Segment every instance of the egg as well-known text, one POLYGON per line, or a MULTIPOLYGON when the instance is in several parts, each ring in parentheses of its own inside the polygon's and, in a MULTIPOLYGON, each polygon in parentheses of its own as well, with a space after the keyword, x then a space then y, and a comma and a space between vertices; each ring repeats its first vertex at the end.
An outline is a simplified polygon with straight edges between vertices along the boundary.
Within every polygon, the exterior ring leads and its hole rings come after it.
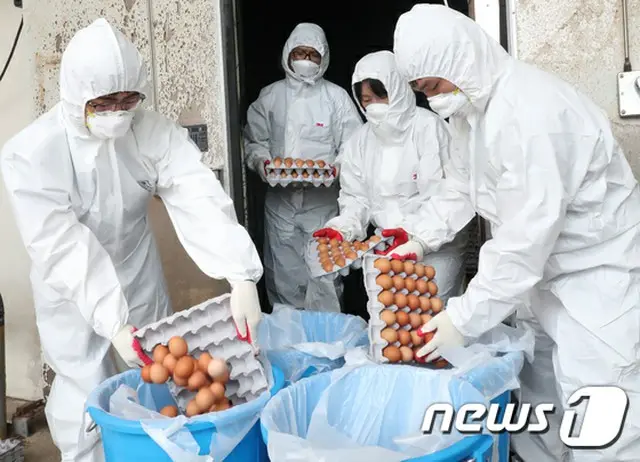
POLYGON ((431 303, 431 308, 432 312, 436 314, 443 310, 443 304, 442 300, 436 297, 434 297, 430 299, 431 303))
POLYGON ((209 364, 207 372, 210 377, 214 379, 222 376, 228 371, 228 367, 225 361, 219 358, 212 358, 209 364))
POLYGON ((404 268, 404 264, 402 261, 398 260, 391 260, 390 265, 391 263, 391 269, 395 274, 399 274, 403 272, 404 268))
POLYGON ((292 173, 291 171, 291 176, 293 179, 297 179, 299 176, 298 172, 297 171, 293 171, 292 173))
POLYGON ((420 314, 422 322, 423 325, 428 323, 432 318, 432 316, 428 314, 420 314))
POLYGON ((169 354, 169 350, 168 347, 160 344, 155 347, 153 351, 153 360, 154 362, 162 364, 164 360, 165 357, 169 354))
POLYGON ((414 274, 414 263, 410 261, 405 261, 404 264, 404 272, 409 276, 413 274, 414 274))
POLYGON ((416 282, 416 289, 420 294, 424 294, 428 293, 428 282, 422 279, 418 279, 416 282))
POLYGON ((416 329, 422 326, 422 320, 420 315, 416 313, 410 313, 409 316, 409 322, 412 328, 416 329))
POLYGON ((305 163, 304 160, 300 159, 296 159, 295 162, 295 166, 299 168, 304 166, 305 163))
POLYGON ((326 166, 326 162, 324 160, 321 160, 317 161, 317 163, 318 167, 323 168, 326 166))
POLYGON ((439 369, 441 368, 445 368, 449 366, 449 364, 447 360, 443 358, 440 358, 435 361, 432 362, 432 363, 434 367, 439 369))
POLYGON ((415 347, 423 345, 424 341, 422 337, 418 334, 417 330, 414 330, 410 333, 412 341, 411 342, 413 345, 415 347))
POLYGON ((325 237, 321 237, 316 239, 319 244, 329 244, 330 240, 329 238, 325 237))
POLYGON ((333 237, 330 241, 330 246, 334 248, 338 248, 341 242, 334 238, 333 237))
POLYGON ((201 412, 200 411, 199 407, 196 402, 193 398, 187 405, 186 409, 186 413, 187 417, 192 417, 197 415, 201 412))
POLYGON ((384 258, 378 258, 374 263, 374 267, 380 271, 382 273, 389 273, 391 270, 391 265, 390 261, 384 258))
POLYGON ((322 263, 322 267, 324 271, 328 273, 333 271, 334 264, 330 261, 325 261, 327 262, 322 263))
POLYGON ((402 293, 396 293, 394 297, 394 302, 396 306, 400 309, 405 308, 407 305, 407 296, 402 293))
POLYGON ((210 388, 206 387, 199 390, 196 395, 195 398, 196 403, 201 411, 208 411, 210 407, 214 404, 215 398, 213 393, 210 388))
POLYGON ((433 338, 435 335, 435 331, 430 331, 432 332, 425 332, 422 334, 423 340, 424 343, 426 344, 430 342, 433 338))
POLYGON ((380 318, 387 326, 391 326, 396 323, 396 318, 395 313, 390 310, 383 310, 380 314, 380 318))
POLYGON ((421 278, 425 276, 425 265, 420 263, 418 263, 414 265, 414 273, 418 276, 416 277, 421 278))
POLYGON ((228 399, 225 399, 220 402, 215 404, 216 410, 216 411, 221 412, 226 410, 232 407, 232 406, 228 399))
POLYGON ((152 383, 157 384, 161 384, 166 383, 169 377, 169 372, 166 367, 158 363, 154 363, 150 368, 149 375, 152 383))
POLYGON ((306 161, 306 166, 310 168, 313 168, 315 164, 316 163, 312 160, 310 159, 306 161))
POLYGON ((290 168, 293 166, 293 159, 289 157, 287 158, 285 158, 284 161, 285 167, 290 168))
POLYGON ((429 281, 428 284, 428 292, 432 295, 430 296, 435 296, 438 292, 438 288, 434 281, 429 281))
POLYGON ((398 341, 399 341, 401 345, 406 346, 410 344, 411 342, 411 335, 409 331, 405 330, 399 330, 398 332, 397 330, 398 341))
POLYGON ((404 283, 405 287, 410 294, 416 290, 416 281, 412 278, 405 278, 404 283))
POLYGON ((383 329, 380 334, 381 338, 387 342, 387 343, 392 344, 398 341, 398 332, 392 328, 388 327, 384 329, 383 329))
POLYGON ((407 296, 407 304, 412 311, 413 311, 417 310, 420 306, 419 298, 415 295, 411 294, 407 296))
POLYGON ((186 341, 182 337, 174 336, 169 340, 168 347, 171 354, 177 359, 178 359, 187 354, 188 350, 188 346, 186 341))
POLYGON ((401 346, 399 350, 400 350, 401 356, 401 360, 406 363, 411 362, 413 359, 413 352, 411 348, 407 346, 401 346))
POLYGON ((306 171, 305 170, 302 174, 303 179, 304 178, 308 178, 309 177, 309 173, 306 171))
POLYGON ((214 383, 210 385, 209 389, 210 389, 216 401, 218 401, 224 398, 225 396, 225 389, 224 385, 218 382, 214 382, 214 383))
POLYGON ((319 245, 318 243, 317 249, 321 254, 326 253, 328 253, 329 249, 329 247, 328 245, 324 243, 320 243, 319 245))
POLYGON ((429 298, 424 296, 420 296, 419 299, 420 306, 420 310, 424 313, 429 312, 431 309, 431 302, 429 298))
POLYGON ((388 291, 384 291, 379 294, 378 299, 384 306, 389 306, 393 305, 394 301, 394 295, 392 292, 388 291))
POLYGON ((350 251, 345 253, 346 258, 352 260, 356 260, 358 257, 357 253, 353 251, 350 251))
POLYGON ((313 178, 320 178, 320 173, 318 171, 314 171, 313 174, 313 178))
POLYGON ((396 314, 396 321, 399 325, 401 328, 409 323, 409 315, 406 313, 402 311, 398 311, 394 314, 396 314))
POLYGON ((281 167, 283 162, 281 157, 276 157, 273 162, 274 167, 281 167))
POLYGON ((188 378, 185 378, 174 375, 173 378, 174 383, 179 386, 182 387, 187 387, 188 383, 188 378))
POLYGON ((335 263, 338 267, 342 268, 346 266, 346 261, 344 257, 339 257, 335 259, 335 263))
POLYGON ((370 238, 370 241, 374 243, 378 243, 382 240, 380 236, 376 235, 375 235, 370 238))
POLYGON ((174 375, 179 377, 186 378, 190 377, 194 370, 194 363, 192 358, 188 356, 182 356, 177 362, 174 369, 174 375))
POLYGON ((207 379, 205 375, 202 371, 197 370, 189 377, 187 387, 190 391, 194 391, 198 390, 207 384, 207 379))
POLYGON ((405 286, 405 282, 403 277, 398 275, 394 276, 393 275, 392 282, 393 280, 393 285, 397 291, 403 290, 405 286))
POLYGON ((230 372, 228 368, 225 373, 223 375, 219 376, 214 379, 216 383, 219 383, 223 385, 227 384, 230 379, 230 372))
POLYGON ((399 348, 391 345, 384 348, 382 352, 384 357, 388 359, 390 363, 395 363, 401 360, 402 356, 399 348))
POLYGON ((172 355, 170 354, 166 356, 165 357, 162 364, 162 365, 167 368, 170 374, 173 374, 177 363, 177 359, 172 355))
POLYGON ((434 278, 436 273, 435 269, 431 266, 425 266, 425 275, 428 279, 432 279, 434 278))
POLYGON ((288 174, 286 171, 282 171, 280 175, 282 179, 283 178, 287 178, 288 174))
POLYGON ((150 373, 151 365, 145 365, 141 370, 141 376, 142 380, 146 383, 152 383, 150 373))
POLYGON ((166 406, 160 410, 160 414, 161 414, 165 416, 173 418, 178 416, 178 409, 177 407, 172 405, 167 405, 169 406, 166 406))

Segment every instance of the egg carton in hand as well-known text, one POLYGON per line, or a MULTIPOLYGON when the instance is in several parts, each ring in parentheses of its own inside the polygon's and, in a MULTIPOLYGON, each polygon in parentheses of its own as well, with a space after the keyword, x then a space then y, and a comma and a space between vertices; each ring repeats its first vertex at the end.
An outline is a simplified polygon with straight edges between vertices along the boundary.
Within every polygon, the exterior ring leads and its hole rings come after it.
MULTIPOLYGON (((238 339, 235 324, 232 318, 230 306, 230 294, 225 294, 202 303, 187 310, 181 311, 137 330, 133 335, 138 338, 145 353, 151 357, 154 347, 159 344, 167 345, 172 336, 182 337, 188 344, 189 354, 197 358, 206 351, 213 357, 225 360, 230 370, 230 378, 226 386, 226 395, 233 405, 241 404, 255 399, 269 387, 264 367, 254 354, 253 347, 245 341, 238 339)), ((187 403, 197 394, 175 384, 170 378, 168 385, 183 413, 187 403)))
MULTIPOLYGON (((443 309, 443 303, 437 296, 437 286, 433 267, 411 261, 393 260, 386 256, 366 255, 363 264, 364 282, 368 298, 367 307, 370 318, 368 329, 370 344, 370 355, 379 363, 423 364, 415 360, 415 352, 423 346, 425 339, 416 333, 420 327, 430 320, 432 316, 443 309), (400 360, 392 360, 399 356, 400 360)), ((446 365, 442 362, 437 362, 426 366, 440 368, 446 365)))
POLYGON ((318 187, 322 186, 327 187, 331 186, 336 179, 333 173, 333 167, 307 169, 285 168, 277 168, 266 166, 267 176, 267 181, 269 185, 273 187, 278 186, 286 187, 292 184, 309 184, 318 187))
MULTIPOLYGON (((338 274, 342 276, 346 276, 350 273, 350 269, 360 269, 362 266, 362 260, 364 256, 375 251, 383 251, 387 249, 388 243, 393 237, 384 238, 381 234, 381 229, 376 229, 374 236, 368 240, 363 242, 368 242, 368 249, 355 251, 356 258, 344 258, 344 266, 339 266, 334 260, 331 271, 326 271, 320 261, 320 247, 322 244, 314 238, 308 243, 305 256, 307 264, 310 270, 312 277, 319 277, 334 274, 338 274)), ((330 247, 330 244, 323 244, 330 247)))

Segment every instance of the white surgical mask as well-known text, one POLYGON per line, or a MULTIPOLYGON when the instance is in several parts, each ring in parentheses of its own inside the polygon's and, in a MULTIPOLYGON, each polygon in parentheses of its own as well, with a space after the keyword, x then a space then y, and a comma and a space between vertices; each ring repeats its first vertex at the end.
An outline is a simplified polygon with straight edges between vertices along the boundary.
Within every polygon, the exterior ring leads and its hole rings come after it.
POLYGON ((314 77, 318 73, 319 69, 319 65, 312 61, 308 60, 294 60, 291 65, 295 73, 301 77, 305 78, 309 78, 314 77))
POLYGON ((427 99, 432 110, 439 114, 443 118, 448 118, 462 110, 470 102, 466 95, 461 90, 456 90, 453 92, 436 95, 427 99))
POLYGON ((389 105, 382 103, 372 103, 367 106, 365 111, 367 119, 373 126, 379 126, 384 120, 389 109, 389 105))
POLYGON ((131 126, 134 115, 134 111, 118 111, 114 112, 110 112, 94 113, 87 116, 87 126, 90 132, 99 139, 110 139, 122 137, 127 133, 131 126))

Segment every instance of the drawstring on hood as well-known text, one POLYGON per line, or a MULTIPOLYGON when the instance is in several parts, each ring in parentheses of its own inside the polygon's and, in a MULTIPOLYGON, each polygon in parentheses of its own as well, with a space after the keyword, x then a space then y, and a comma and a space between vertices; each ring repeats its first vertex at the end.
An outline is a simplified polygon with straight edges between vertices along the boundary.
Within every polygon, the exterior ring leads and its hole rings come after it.
POLYGON ((296 26, 285 43, 282 54, 282 64, 289 82, 300 82, 312 85, 323 77, 329 65, 330 60, 329 47, 324 31, 320 26, 310 23, 301 23, 296 26), (313 75, 306 77, 298 74, 291 69, 289 62, 290 53, 298 46, 310 47, 314 49, 321 55, 322 59, 317 72, 313 75))

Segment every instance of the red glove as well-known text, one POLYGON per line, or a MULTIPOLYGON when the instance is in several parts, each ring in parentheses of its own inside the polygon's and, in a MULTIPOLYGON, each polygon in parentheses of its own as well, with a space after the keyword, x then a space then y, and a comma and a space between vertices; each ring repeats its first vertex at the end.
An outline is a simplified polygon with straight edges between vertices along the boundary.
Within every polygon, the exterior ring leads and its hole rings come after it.
POLYGON ((390 237, 394 238, 391 244, 386 250, 382 251, 376 251, 375 253, 379 255, 386 255, 393 250, 409 241, 409 236, 407 232, 402 228, 396 228, 394 229, 384 229, 382 232, 382 236, 386 238, 390 237))
POLYGON ((334 229, 330 228, 323 228, 313 233, 313 237, 316 238, 321 238, 323 237, 331 239, 335 239, 341 242, 344 240, 342 234, 338 231, 334 229))

